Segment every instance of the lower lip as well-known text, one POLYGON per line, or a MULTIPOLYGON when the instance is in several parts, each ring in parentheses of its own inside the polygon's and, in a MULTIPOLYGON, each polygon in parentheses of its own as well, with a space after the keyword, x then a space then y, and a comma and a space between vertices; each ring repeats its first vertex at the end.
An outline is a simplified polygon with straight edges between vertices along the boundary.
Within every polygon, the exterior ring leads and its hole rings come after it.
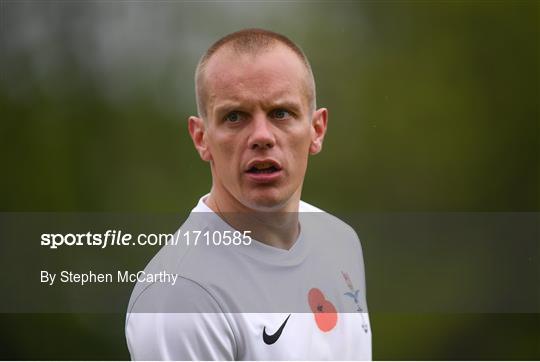
POLYGON ((271 173, 250 173, 246 172, 247 177, 250 181, 261 184, 274 182, 278 180, 282 175, 283 171, 282 170, 278 170, 278 171, 271 173))

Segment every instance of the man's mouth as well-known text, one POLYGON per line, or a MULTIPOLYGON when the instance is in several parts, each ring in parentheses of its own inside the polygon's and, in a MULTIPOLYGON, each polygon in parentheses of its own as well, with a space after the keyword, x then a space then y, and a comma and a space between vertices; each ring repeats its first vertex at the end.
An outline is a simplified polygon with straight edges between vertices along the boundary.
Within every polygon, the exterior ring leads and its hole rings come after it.
POLYGON ((248 166, 247 173, 254 174, 271 174, 280 171, 281 167, 277 161, 271 160, 262 160, 258 161, 252 161, 248 166))
POLYGON ((259 174, 267 174, 279 171, 279 168, 274 165, 274 164, 267 162, 263 163, 260 163, 253 166, 247 170, 248 173, 259 174))

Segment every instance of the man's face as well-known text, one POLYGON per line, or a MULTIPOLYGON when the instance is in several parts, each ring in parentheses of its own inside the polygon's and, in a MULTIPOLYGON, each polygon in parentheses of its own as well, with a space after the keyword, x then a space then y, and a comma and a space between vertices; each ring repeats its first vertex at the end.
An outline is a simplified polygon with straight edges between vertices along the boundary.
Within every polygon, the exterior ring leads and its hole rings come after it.
POLYGON ((313 113, 308 97, 308 85, 307 70, 298 56, 286 47, 278 45, 257 55, 240 55, 228 49, 221 49, 210 59, 205 69, 206 109, 206 120, 190 117, 190 132, 202 158, 210 162, 213 180, 212 194, 220 207, 234 210, 241 206, 256 210, 272 210, 285 209, 299 200, 309 154, 320 150, 326 127, 327 112, 324 108, 313 113))

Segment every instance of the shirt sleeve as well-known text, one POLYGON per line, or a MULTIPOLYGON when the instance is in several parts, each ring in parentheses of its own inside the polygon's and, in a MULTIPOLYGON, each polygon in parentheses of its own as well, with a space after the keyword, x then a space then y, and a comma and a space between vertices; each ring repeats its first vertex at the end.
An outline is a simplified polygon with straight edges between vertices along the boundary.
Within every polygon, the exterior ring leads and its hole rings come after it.
POLYGON ((138 296, 128 312, 126 319, 126 336, 128 347, 132 360, 234 360, 236 355, 236 345, 234 336, 226 315, 221 309, 211 294, 198 284, 188 279, 179 278, 174 286, 161 283, 156 283, 149 286, 138 296))
POLYGON ((354 244, 356 251, 356 255, 358 259, 357 265, 359 269, 359 276, 361 296, 362 305, 363 311, 367 312, 367 299, 366 280, 364 260, 363 254, 363 250, 361 242, 356 232, 351 228, 353 235, 354 244))

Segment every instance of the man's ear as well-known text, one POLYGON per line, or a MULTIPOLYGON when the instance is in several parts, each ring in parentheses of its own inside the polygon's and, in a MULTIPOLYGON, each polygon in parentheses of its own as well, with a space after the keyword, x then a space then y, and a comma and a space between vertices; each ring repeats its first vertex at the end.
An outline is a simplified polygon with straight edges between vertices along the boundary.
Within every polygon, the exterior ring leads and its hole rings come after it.
POLYGON ((313 113, 311 125, 311 142, 309 150, 310 154, 314 155, 318 153, 322 150, 322 146, 327 127, 328 117, 328 110, 325 108, 320 108, 313 113))
POLYGON ((206 128, 204 120, 202 118, 191 116, 188 120, 188 127, 190 135, 193 141, 194 145, 202 160, 207 161, 211 161, 212 157, 206 142, 206 128))

